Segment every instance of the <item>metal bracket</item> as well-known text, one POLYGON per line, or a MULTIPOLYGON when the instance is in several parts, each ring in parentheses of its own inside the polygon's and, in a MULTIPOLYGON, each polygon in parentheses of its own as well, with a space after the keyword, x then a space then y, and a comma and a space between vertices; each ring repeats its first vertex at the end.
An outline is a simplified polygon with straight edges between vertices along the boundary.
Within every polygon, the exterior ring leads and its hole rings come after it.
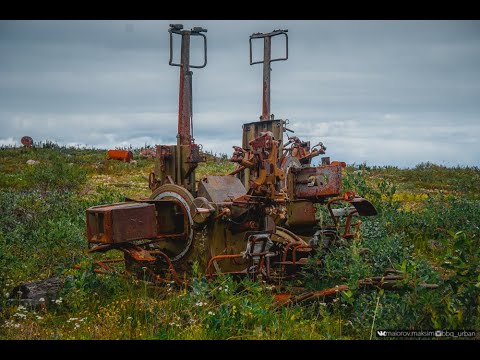
POLYGON ((183 25, 179 24, 170 24, 170 28, 168 31, 170 35, 170 44, 169 49, 170 47, 169 65, 182 67, 184 65, 180 63, 173 63, 173 34, 183 35, 187 34, 191 36, 201 36, 203 39, 204 56, 204 60, 202 65, 189 65, 189 67, 194 68, 204 68, 207 64, 207 39, 203 32, 207 32, 207 29, 200 27, 195 27, 190 30, 184 30, 183 25))
POLYGON ((271 59, 270 62, 279 61, 284 61, 288 59, 288 36, 287 34, 288 30, 275 30, 269 33, 255 33, 251 35, 249 39, 250 51, 250 65, 264 63, 264 60, 260 61, 253 62, 252 47, 252 40, 254 39, 269 38, 280 35, 284 35, 285 37, 285 47, 286 51, 285 53, 285 57, 278 58, 274 59, 271 59))

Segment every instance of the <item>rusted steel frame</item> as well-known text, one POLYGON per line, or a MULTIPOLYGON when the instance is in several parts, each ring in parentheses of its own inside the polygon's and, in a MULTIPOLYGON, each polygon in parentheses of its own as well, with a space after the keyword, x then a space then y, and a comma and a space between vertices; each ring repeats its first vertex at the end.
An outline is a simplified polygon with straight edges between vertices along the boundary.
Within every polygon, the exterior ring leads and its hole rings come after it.
POLYGON ((112 267, 111 267, 103 262, 104 261, 98 260, 100 261, 95 261, 93 264, 98 266, 106 270, 112 270, 112 267))
POLYGON ((154 239, 147 241, 143 243, 139 244, 139 246, 144 246, 159 242, 163 240, 174 239, 180 238, 179 239, 186 237, 187 235, 188 237, 187 233, 183 232, 185 233, 178 234, 164 235, 160 235, 158 236, 154 239))
POLYGON ((135 261, 139 263, 151 263, 155 262, 156 258, 151 255, 150 253, 151 252, 144 249, 137 245, 134 245, 130 243, 131 244, 124 244, 130 246, 123 246, 118 248, 118 250, 120 250, 126 254, 127 254, 135 261))
MULTIPOLYGON (((165 235, 157 236, 155 239, 139 244, 139 246, 145 246, 151 244, 156 243, 163 240, 170 239, 181 238, 187 236, 186 232, 185 233, 177 234, 165 235)), ((87 251, 88 253, 99 252, 105 252, 112 249, 117 249, 125 243, 118 243, 116 244, 105 244, 97 245, 91 248, 87 251)))
MULTIPOLYGON (((159 235, 153 240, 150 242, 155 242, 160 241, 166 239, 170 239, 181 238, 187 236, 187 233, 185 232, 181 232, 183 233, 175 234, 167 234, 159 235)), ((147 242, 146 244, 148 244, 147 242)))
POLYGON ((350 288, 346 285, 340 285, 333 288, 326 289, 324 290, 306 293, 298 296, 295 299, 296 302, 300 302, 314 298, 320 298, 322 297, 334 295, 340 292, 348 290, 350 288))
POLYGON ((282 258, 281 272, 283 273, 285 270, 285 264, 283 264, 286 260, 288 251, 292 246, 296 246, 303 245, 305 244, 300 244, 297 242, 289 242, 283 251, 282 258))
MULTIPOLYGON (((344 237, 350 236, 354 236, 358 234, 360 230, 361 221, 359 221, 354 225, 356 229, 355 234, 351 234, 350 231, 350 227, 352 226, 351 221, 354 214, 355 213, 352 213, 347 216, 347 219, 345 225, 345 230, 343 236, 344 237)), ((347 203, 351 203, 351 201, 346 200, 345 197, 337 197, 330 199, 327 203, 327 208, 332 219, 334 221, 335 227, 338 227, 338 220, 336 216, 334 216, 331 206, 334 202, 342 201, 346 201, 347 203)))
POLYGON ((354 225, 355 227, 355 235, 358 236, 359 236, 360 232, 360 227, 362 223, 362 221, 360 220, 354 225))
MULTIPOLYGON (((103 269, 98 269, 94 268, 94 272, 97 273, 102 274, 106 274, 108 270, 109 271, 113 270, 114 269, 110 266, 106 264, 109 263, 115 263, 124 262, 124 259, 104 259, 106 260, 101 260, 93 262, 94 267, 95 265, 100 267, 103 269)), ((78 269, 77 270, 81 269, 81 265, 77 264, 75 266, 74 264, 74 269, 78 269)))
POLYGON ((301 237, 287 229, 283 227, 278 226, 277 229, 278 229, 283 232, 287 233, 289 235, 293 238, 297 240, 297 242, 304 242, 304 241, 301 237))
POLYGON ((119 246, 114 246, 114 244, 103 244, 99 245, 96 245, 88 250, 87 252, 89 253, 98 252, 105 252, 111 249, 115 249, 119 246))
POLYGON ((168 265, 170 273, 171 273, 172 277, 177 285, 182 286, 184 283, 179 277, 169 257, 163 252, 159 250, 151 250, 153 251, 148 251, 152 254, 156 254, 161 256, 164 258, 168 265))
POLYGON ((241 254, 227 254, 223 255, 217 255, 212 257, 209 261, 206 271, 206 276, 209 277, 213 275, 213 273, 211 269, 213 267, 213 263, 218 260, 227 259, 231 259, 243 257, 243 255, 241 254))
POLYGON ((311 246, 305 245, 302 244, 302 245, 295 246, 292 252, 292 259, 293 265, 296 265, 296 253, 298 249, 305 248, 303 249, 307 248, 311 250, 313 250, 311 246))
POLYGON ((101 260, 102 263, 115 263, 122 262, 125 260, 121 258, 116 258, 118 259, 109 259, 101 260))
POLYGON ((255 274, 260 273, 263 269, 265 261, 266 258, 267 260, 267 255, 270 253, 269 252, 264 252, 252 254, 252 258, 253 260, 253 256, 261 258, 259 259, 259 263, 255 271, 251 273, 247 271, 247 273, 255 275, 255 274))
POLYGON ((336 198, 329 199, 327 203, 327 208, 333 221, 334 221, 335 227, 338 227, 338 221, 331 208, 331 205, 335 202, 342 201, 340 200, 345 200, 344 197, 334 197, 336 198))
POLYGON ((231 212, 230 209, 226 209, 224 210, 214 217, 213 216, 212 220, 215 221, 220 218, 230 213, 231 212))
MULTIPOLYGON (((265 259, 267 254, 270 252, 266 251, 265 252, 266 242, 264 237, 259 240, 264 242, 264 243, 262 247, 262 252, 258 253, 253 253, 253 251, 250 255, 253 261, 253 257, 259 257, 259 261, 256 271, 255 269, 255 273, 260 273, 263 268, 265 259)), ((250 249, 254 250, 257 240, 254 236, 250 236, 253 238, 249 240, 251 244, 250 249)))
POLYGON ((351 234, 350 231, 351 222, 353 215, 353 213, 349 214, 348 214, 345 225, 345 230, 343 236, 344 238, 354 236, 354 234, 351 234))

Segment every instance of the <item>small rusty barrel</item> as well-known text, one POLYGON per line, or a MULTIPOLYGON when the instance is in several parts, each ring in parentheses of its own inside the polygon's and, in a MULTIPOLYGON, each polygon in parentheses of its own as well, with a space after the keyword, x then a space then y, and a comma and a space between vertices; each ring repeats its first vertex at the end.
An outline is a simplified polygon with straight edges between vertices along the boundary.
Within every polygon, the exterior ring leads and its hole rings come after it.
POLYGON ((126 150, 108 150, 107 155, 107 159, 111 159, 118 160, 126 162, 131 162, 129 161, 133 160, 133 155, 132 151, 126 150))
POLYGON ((32 147, 33 143, 33 139, 31 137, 27 136, 23 136, 21 139, 21 143, 26 147, 32 147))

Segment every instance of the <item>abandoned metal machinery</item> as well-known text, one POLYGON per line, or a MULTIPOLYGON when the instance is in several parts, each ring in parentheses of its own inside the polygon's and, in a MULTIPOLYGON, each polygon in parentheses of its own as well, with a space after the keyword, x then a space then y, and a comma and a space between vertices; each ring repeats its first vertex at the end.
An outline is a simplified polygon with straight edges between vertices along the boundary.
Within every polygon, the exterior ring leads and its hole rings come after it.
POLYGON ((194 141, 192 127, 192 68, 204 68, 207 63, 207 30, 198 27, 188 30, 177 24, 170 26, 170 65, 179 67, 180 74, 177 145, 157 145, 154 171, 150 173, 149 183, 152 193, 149 199, 97 206, 87 209, 87 234, 90 252, 103 252, 114 249, 123 251, 127 269, 145 268, 158 278, 181 281, 178 272, 188 272, 196 261, 209 277, 224 273, 249 276, 273 282, 294 277, 296 272, 316 253, 323 251, 333 242, 351 240, 360 230, 360 222, 354 217, 377 215, 374 206, 367 200, 350 191, 342 192, 342 162, 332 162, 325 156, 317 167, 312 164, 312 158, 325 153, 326 147, 320 142, 313 146, 295 136, 288 136, 288 120, 276 119, 270 110, 270 83, 271 63, 288 59, 288 30, 278 30, 268 33, 256 33, 250 36, 250 64, 263 63, 263 98, 261 120, 243 124, 242 146, 235 146, 230 161, 236 163, 236 169, 229 175, 207 175, 196 182, 195 169, 203 159, 199 146, 194 141), (203 40, 203 64, 190 65, 190 40, 193 35, 203 40), (271 39, 280 35, 285 41, 285 57, 271 59, 271 39), (262 61, 252 61, 252 41, 263 41, 264 52, 262 61), (181 36, 180 63, 173 62, 172 39, 181 36))

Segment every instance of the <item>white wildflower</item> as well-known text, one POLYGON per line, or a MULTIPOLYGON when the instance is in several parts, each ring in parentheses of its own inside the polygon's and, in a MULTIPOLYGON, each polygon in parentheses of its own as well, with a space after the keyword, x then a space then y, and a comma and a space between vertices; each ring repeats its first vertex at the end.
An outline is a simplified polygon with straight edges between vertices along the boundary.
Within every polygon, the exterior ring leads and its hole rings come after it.
POLYGON ((210 311, 208 311, 208 315, 214 316, 216 314, 214 312, 210 311))
POLYGON ((37 317, 36 315, 37 320, 41 320, 44 318, 42 317, 37 315, 37 317))
POLYGON ((42 296, 39 300, 39 302, 45 302, 45 300, 42 296))
POLYGON ((131 320, 132 318, 133 317, 129 316, 128 315, 127 320, 131 320))
POLYGON ((201 301, 199 301, 194 305, 200 307, 206 304, 201 301))
POLYGON ((323 302, 318 303, 322 306, 326 306, 328 305, 324 302, 323 302))

